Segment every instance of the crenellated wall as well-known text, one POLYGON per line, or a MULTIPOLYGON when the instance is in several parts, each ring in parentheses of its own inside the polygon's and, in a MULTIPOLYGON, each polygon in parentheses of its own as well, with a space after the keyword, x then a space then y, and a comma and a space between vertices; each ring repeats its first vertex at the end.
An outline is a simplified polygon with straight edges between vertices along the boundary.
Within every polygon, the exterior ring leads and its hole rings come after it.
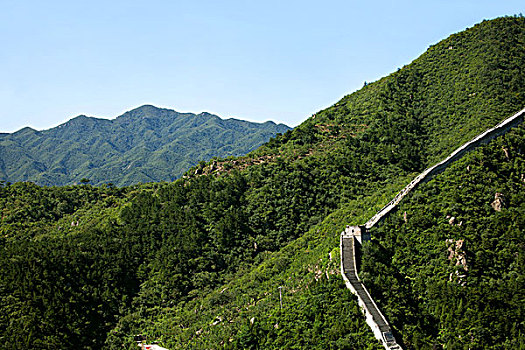
POLYGON ((369 229, 383 221, 408 193, 422 184, 430 180, 468 152, 483 144, 487 143, 494 138, 504 134, 514 127, 522 123, 525 117, 525 109, 522 110, 464 144, 442 161, 424 171, 415 178, 388 203, 363 225, 355 226, 348 226, 341 234, 340 244, 341 256, 341 272, 346 285, 358 298, 358 302, 365 315, 366 321, 372 330, 375 336, 387 350, 401 349, 392 334, 390 326, 385 318, 358 277, 356 254, 356 242, 360 243, 370 239, 369 229))
POLYGON ((514 127, 522 123, 525 117, 525 109, 522 110, 501 122, 494 127, 487 130, 470 141, 464 144, 456 150, 445 159, 439 163, 425 170, 413 180, 386 205, 373 216, 364 226, 369 229, 383 220, 386 215, 412 190, 416 188, 418 185, 430 180, 436 175, 445 170, 450 164, 459 159, 468 152, 483 144, 487 143, 494 138, 504 134, 514 127))
POLYGON ((341 272, 346 285, 358 299, 358 303, 361 309, 364 313, 366 322, 372 330, 375 336, 387 350, 400 350, 401 348, 397 343, 391 331, 390 326, 383 315, 380 311, 362 282, 358 279, 356 260, 356 247, 359 243, 358 239, 362 239, 361 233, 367 230, 358 226, 348 226, 341 235, 340 243, 341 255, 341 272))

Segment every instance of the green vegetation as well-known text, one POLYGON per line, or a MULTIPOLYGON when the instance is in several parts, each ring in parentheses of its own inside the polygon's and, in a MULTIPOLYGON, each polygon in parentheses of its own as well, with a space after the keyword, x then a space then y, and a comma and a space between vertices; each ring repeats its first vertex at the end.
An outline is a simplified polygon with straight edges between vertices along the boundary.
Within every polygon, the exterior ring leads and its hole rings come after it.
MULTIPOLYGON (((434 45, 412 64, 354 93, 244 157, 219 159, 197 165, 174 183, 158 183, 119 188, 112 186, 93 187, 89 182, 78 186, 43 188, 27 183, 5 184, 0 188, 1 233, 0 276, 0 342, 23 348, 85 348, 134 349, 133 334, 142 333, 170 348, 281 349, 285 348, 380 349, 357 306, 356 300, 345 287, 339 275, 339 234, 346 224, 362 224, 416 175, 467 140, 524 107, 525 81, 522 71, 525 60, 525 19, 519 16, 487 21, 434 45)), ((407 347, 429 348, 443 344, 448 348, 480 344, 485 335, 475 338, 478 343, 466 343, 471 325, 454 328, 455 316, 463 320, 488 318, 479 301, 487 301, 483 277, 473 278, 474 265, 470 266, 465 289, 447 274, 432 274, 437 284, 431 293, 451 292, 433 300, 424 290, 429 268, 395 256, 397 260, 385 261, 400 249, 385 230, 366 248, 363 276, 407 347), (421 270, 421 285, 394 284, 407 298, 408 307, 389 288, 391 271, 395 280, 401 272, 418 281, 421 270), (437 306, 458 304, 466 287, 477 298, 475 302, 465 297, 457 315, 437 306)), ((511 320, 523 320, 519 294, 512 294, 520 284, 519 263, 506 267, 522 244, 523 225, 516 219, 516 229, 501 253, 480 256, 517 281, 504 292, 514 298, 501 307, 521 310, 511 320)), ((517 322, 502 323, 499 313, 487 343, 509 348, 522 342, 523 326, 517 322)), ((483 225, 469 225, 466 220, 462 227, 473 231, 470 236, 457 234, 427 242, 418 234, 418 244, 440 244, 444 267, 450 269, 444 239, 474 239, 483 225)), ((521 133, 517 132, 510 151, 513 159, 508 165, 511 174, 525 173, 520 151, 521 133)), ((504 193, 506 202, 519 204, 519 190, 500 181, 496 191, 504 193)), ((426 247, 412 251, 416 244, 405 244, 412 260, 428 262, 426 247)), ((458 204, 445 203, 443 215, 463 216, 458 204)), ((521 203, 505 218, 524 217, 521 203)), ((436 195, 428 204, 440 207, 439 187, 433 188, 436 195)), ((460 202, 477 211, 479 203, 469 201, 460 202)), ((491 272, 494 283, 505 278, 491 272)), ((479 170, 490 179, 490 168, 479 170)), ((411 213, 408 220, 421 230, 411 213)), ((478 249, 469 240, 465 249, 478 249)), ((481 334, 488 327, 479 324, 481 334)))
POLYGON ((525 279, 523 273, 525 262, 524 238, 525 222, 525 125, 511 132, 463 158, 432 181, 422 186, 399 206, 399 210, 388 218, 384 225, 372 231, 373 239, 365 248, 362 277, 376 299, 396 328, 408 348, 419 349, 442 343, 447 349, 474 348, 519 349, 525 346, 525 326, 524 321, 525 279))
POLYGON ((9 181, 31 181, 41 185, 68 185, 88 182, 95 184, 113 183, 119 186, 150 182, 173 181, 201 160, 206 161, 214 157, 240 156, 252 151, 278 133, 283 133, 291 128, 281 124, 277 125, 273 122, 255 123, 233 119, 223 120, 216 116, 208 113, 195 114, 178 112, 147 105, 128 112, 113 120, 101 119, 79 116, 57 127, 42 131, 25 128, 12 134, 0 134, 0 180, 9 181))

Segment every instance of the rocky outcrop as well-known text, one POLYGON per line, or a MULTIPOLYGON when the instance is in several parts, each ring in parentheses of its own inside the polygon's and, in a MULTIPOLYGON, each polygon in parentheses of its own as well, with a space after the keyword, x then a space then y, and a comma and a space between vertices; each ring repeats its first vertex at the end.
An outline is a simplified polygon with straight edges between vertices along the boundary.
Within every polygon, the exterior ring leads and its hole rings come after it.
MULTIPOLYGON (((504 134, 512 128, 522 123, 525 117, 525 109, 522 110, 464 144, 441 162, 425 170, 413 180, 369 220, 362 226, 347 226, 346 230, 341 233, 340 247, 341 251, 341 272, 347 287, 358 297, 358 301, 365 315, 367 324, 370 326, 376 337, 386 349, 401 349, 393 336, 389 325, 363 284, 359 279, 357 274, 356 253, 356 241, 361 242, 370 238, 369 229, 383 221, 388 215, 401 201, 411 191, 421 184, 430 180, 468 152, 489 141, 496 137, 504 134)), ((446 240, 449 260, 456 259, 456 264, 459 268, 455 272, 459 284, 465 285, 466 274, 468 270, 467 257, 464 247, 464 240, 446 240)), ((504 196, 500 193, 496 193, 495 198, 491 205, 496 211, 500 211, 504 204, 504 196)), ((448 217, 450 225, 455 224, 455 217, 448 217)), ((504 148, 505 158, 509 159, 509 152, 504 148)), ((404 220, 407 221, 407 216, 404 212, 404 220)), ((525 177, 522 173, 522 180, 525 181, 525 177)), ((454 272, 450 277, 451 281, 454 276, 454 272)))
POLYGON ((465 248, 465 244, 464 240, 447 239, 446 241, 448 254, 448 260, 454 261, 455 260, 457 268, 454 272, 449 275, 449 281, 453 281, 455 275, 457 278, 457 280, 460 285, 465 286, 466 282, 468 267, 467 260, 467 256, 465 248))
POLYGON ((451 164, 460 158, 468 152, 493 139, 506 133, 512 128, 517 126, 522 123, 525 117, 525 109, 522 110, 498 124, 494 127, 489 129, 463 145, 457 149, 449 156, 439 163, 427 169, 420 174, 413 180, 386 205, 371 218, 365 225, 367 229, 369 229, 383 220, 392 209, 396 207, 407 194, 421 184, 430 180, 435 176, 445 170, 451 164))
POLYGON ((491 205, 494 210, 499 212, 502 208, 503 207, 505 202, 504 195, 501 193, 497 193, 499 192, 495 193, 495 198, 491 205))

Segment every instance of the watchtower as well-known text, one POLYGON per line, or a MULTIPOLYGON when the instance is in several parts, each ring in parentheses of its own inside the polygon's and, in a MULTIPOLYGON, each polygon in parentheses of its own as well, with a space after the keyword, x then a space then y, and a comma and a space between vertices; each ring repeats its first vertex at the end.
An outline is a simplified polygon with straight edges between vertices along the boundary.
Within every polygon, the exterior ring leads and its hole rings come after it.
POLYGON ((348 225, 350 226, 346 226, 345 230, 343 233, 343 237, 355 237, 360 244, 364 244, 362 243, 368 241, 372 238, 370 234, 364 225, 360 225, 352 226, 348 225))

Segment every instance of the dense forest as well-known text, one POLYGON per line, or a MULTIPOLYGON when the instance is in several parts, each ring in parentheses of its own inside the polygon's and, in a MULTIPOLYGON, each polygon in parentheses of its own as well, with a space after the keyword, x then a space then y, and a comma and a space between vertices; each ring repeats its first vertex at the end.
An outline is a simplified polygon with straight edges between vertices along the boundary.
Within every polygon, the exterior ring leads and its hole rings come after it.
POLYGON ((423 185, 406 199, 384 224, 372 230, 373 240, 364 245, 362 278, 395 327, 408 348, 418 349, 431 344, 445 344, 446 349, 473 348, 520 349, 525 346, 525 326, 524 321, 525 279, 523 275, 525 259, 525 125, 516 129, 467 155, 433 180, 423 185))
MULTIPOLYGON (((339 234, 347 224, 362 224, 419 173, 480 132, 523 108, 525 104, 525 18, 507 17, 484 22, 433 45, 419 59, 378 81, 367 85, 244 157, 221 158, 198 164, 177 181, 121 187, 84 185, 43 188, 30 183, 3 184, 0 188, 1 236, 0 273, 0 339, 6 348, 83 348, 134 349, 133 335, 140 333, 168 348, 281 349, 285 348, 381 349, 360 312, 356 301, 339 276, 339 234)), ((523 277, 523 207, 522 203, 523 133, 521 129, 476 152, 416 192, 398 213, 407 212, 407 222, 395 215, 374 233, 375 240, 364 247, 362 276, 407 348, 475 348, 484 343, 511 349, 523 343, 523 277), (457 251, 448 252, 446 240, 463 241, 468 267, 465 278, 456 263, 457 251), (490 205, 498 192, 504 208, 495 213, 490 205)))

